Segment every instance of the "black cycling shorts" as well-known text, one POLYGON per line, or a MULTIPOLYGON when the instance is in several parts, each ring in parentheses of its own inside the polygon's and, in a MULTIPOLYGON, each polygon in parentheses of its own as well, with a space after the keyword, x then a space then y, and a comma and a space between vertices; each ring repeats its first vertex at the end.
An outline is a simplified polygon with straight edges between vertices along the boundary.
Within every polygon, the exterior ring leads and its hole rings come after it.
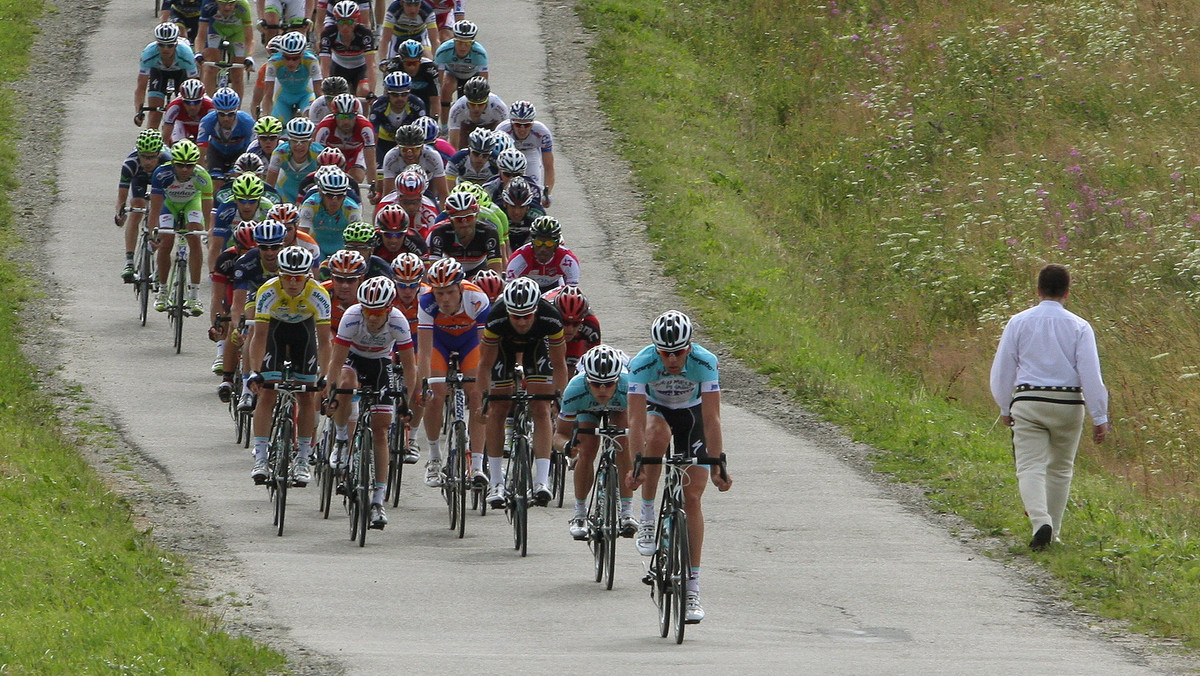
MULTIPOLYGON (((272 320, 266 328, 268 332, 266 351, 260 371, 266 381, 281 380, 283 361, 290 361, 292 374, 298 382, 315 383, 318 370, 317 345, 314 320, 310 318, 303 322, 291 323, 272 320)), ((256 330, 264 328, 260 325, 256 330)))
MULTIPOLYGON (((537 342, 535 349, 522 351, 522 363, 525 373, 526 381, 536 383, 547 383, 552 381, 552 369, 547 340, 537 342)), ((498 346, 498 353, 496 361, 492 369, 492 382, 494 387, 506 387, 513 383, 517 355, 506 348, 502 340, 498 346)))
MULTIPOLYGON (((361 387, 371 388, 379 392, 384 391, 389 385, 391 381, 391 360, 387 358, 371 358, 351 353, 347 358, 344 366, 350 366, 356 373, 361 387)), ((379 398, 379 404, 390 405, 394 402, 390 392, 387 396, 379 398)))
POLYGON ((707 453, 701 410, 701 403, 686 409, 673 409, 649 402, 647 406, 648 413, 661 416, 666 421, 672 432, 672 443, 677 455, 681 449, 686 449, 685 455, 689 457, 706 457, 707 453))

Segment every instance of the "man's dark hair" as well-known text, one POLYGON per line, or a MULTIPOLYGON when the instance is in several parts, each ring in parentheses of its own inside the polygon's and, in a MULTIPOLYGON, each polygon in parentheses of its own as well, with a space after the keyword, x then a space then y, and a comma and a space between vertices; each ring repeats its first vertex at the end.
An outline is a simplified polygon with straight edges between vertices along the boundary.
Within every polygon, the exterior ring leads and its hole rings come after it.
POLYGON ((1063 297, 1069 289, 1070 283, 1070 276, 1066 267, 1059 264, 1049 264, 1041 269, 1038 278, 1038 293, 1044 297, 1053 299, 1063 297))

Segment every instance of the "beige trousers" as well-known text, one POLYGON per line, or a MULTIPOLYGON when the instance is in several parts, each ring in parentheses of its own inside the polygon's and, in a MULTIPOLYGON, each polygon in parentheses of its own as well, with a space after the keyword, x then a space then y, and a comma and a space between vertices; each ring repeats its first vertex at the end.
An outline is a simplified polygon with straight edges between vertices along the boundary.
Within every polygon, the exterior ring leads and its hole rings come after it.
POLYGON ((1043 525, 1050 524, 1055 536, 1059 535, 1073 475, 1073 464, 1082 432, 1085 412, 1082 396, 1078 393, 1046 391, 1028 391, 1015 394, 1011 409, 1014 456, 1019 490, 1034 533, 1043 525))

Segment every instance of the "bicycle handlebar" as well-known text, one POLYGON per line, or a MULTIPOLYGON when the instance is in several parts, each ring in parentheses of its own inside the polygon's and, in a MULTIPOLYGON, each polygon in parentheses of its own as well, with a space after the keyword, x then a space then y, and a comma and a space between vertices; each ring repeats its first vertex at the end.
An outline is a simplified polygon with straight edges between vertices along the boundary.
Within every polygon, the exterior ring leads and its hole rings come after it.
POLYGON ((260 384, 260 387, 267 389, 307 392, 317 392, 323 389, 315 384, 309 384, 286 382, 281 382, 269 383, 265 382, 260 384))
POLYGON ((590 429, 578 428, 574 430, 576 434, 599 435, 605 435, 614 437, 626 435, 628 429, 611 427, 605 427, 603 428, 594 428, 590 429))
POLYGON ((723 479, 728 479, 726 469, 727 457, 723 452, 719 457, 697 457, 678 454, 664 457, 643 457, 640 453, 636 457, 633 472, 636 476, 643 465, 655 464, 677 466, 714 466, 719 468, 723 479))

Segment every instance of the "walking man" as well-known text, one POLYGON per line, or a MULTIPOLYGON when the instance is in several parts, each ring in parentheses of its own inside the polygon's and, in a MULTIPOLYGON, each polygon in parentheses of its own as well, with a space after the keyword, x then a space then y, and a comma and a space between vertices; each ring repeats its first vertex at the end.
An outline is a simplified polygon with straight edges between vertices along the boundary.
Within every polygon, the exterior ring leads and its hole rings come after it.
POLYGON ((1063 308, 1069 293, 1070 276, 1065 266, 1049 263, 1038 275, 1037 293, 1041 303, 1014 316, 1003 331, 991 371, 991 389, 1004 423, 1012 428, 1013 446, 1019 490, 1034 533, 1030 548, 1043 551, 1060 531, 1073 473, 1073 464, 1083 427, 1085 405, 1092 420, 1094 443, 1102 443, 1109 430, 1107 411, 1108 396, 1101 374, 1094 332, 1088 322, 1063 308))

